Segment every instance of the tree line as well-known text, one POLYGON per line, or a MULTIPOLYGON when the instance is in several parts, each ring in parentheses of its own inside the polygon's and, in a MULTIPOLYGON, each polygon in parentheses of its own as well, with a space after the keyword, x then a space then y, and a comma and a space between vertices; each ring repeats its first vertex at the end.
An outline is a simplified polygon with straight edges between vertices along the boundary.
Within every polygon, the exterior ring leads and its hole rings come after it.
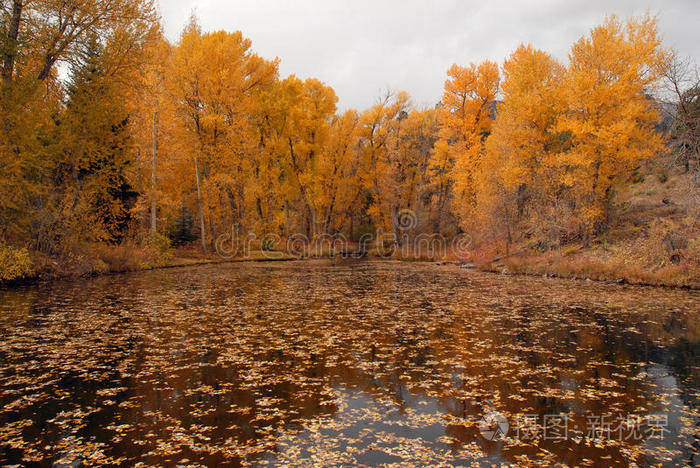
MULTIPOLYGON (((567 64, 529 45, 520 45, 501 65, 488 61, 449 68, 441 101, 431 108, 415 108, 407 92, 385 93, 368 110, 339 112, 334 89, 315 78, 279 77, 279 61, 259 57, 241 32, 204 32, 193 17, 176 42, 165 40, 152 0, 2 0, 1 46, 2 62, 0 125, 0 235, 4 243, 54 255, 77 251, 83 243, 115 243, 161 235, 177 242, 199 241, 204 250, 211 250, 217 236, 234 226, 243 233, 316 236, 336 233, 352 239, 373 231, 394 232, 397 214, 409 209, 418 217, 415 232, 432 232, 450 236, 467 231, 476 237, 512 243, 530 239, 551 244, 586 238, 607 227, 614 188, 629 178, 636 165, 664 150, 666 139, 658 127, 661 116, 657 98, 675 56, 662 43, 655 17, 646 16, 624 20, 611 16, 571 46, 567 64)), ((686 105, 685 141, 695 142, 688 169, 697 170, 697 102, 686 89, 678 89, 679 101, 686 105)))

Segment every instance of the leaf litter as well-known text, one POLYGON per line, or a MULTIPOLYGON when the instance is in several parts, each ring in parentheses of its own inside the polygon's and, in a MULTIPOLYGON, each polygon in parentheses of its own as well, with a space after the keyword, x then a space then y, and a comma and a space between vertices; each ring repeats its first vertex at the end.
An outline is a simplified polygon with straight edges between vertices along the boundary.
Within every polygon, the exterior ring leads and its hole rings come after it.
POLYGON ((696 292, 471 273, 447 266, 390 262, 369 262, 339 267, 316 263, 295 262, 283 264, 216 265, 55 283, 1 293, 0 400, 0 464, 162 466, 262 465, 506 466, 589 465, 669 465, 697 462, 699 373, 697 360, 700 295, 696 292), (666 414, 669 422, 663 439, 590 436, 589 417, 603 414, 624 418, 666 414), (488 441, 479 433, 479 419, 489 411, 501 412, 512 427, 501 441, 488 441), (568 432, 566 440, 544 439, 544 416, 553 414, 567 416, 568 432), (530 418, 529 430, 540 437, 527 437, 518 422, 530 418))

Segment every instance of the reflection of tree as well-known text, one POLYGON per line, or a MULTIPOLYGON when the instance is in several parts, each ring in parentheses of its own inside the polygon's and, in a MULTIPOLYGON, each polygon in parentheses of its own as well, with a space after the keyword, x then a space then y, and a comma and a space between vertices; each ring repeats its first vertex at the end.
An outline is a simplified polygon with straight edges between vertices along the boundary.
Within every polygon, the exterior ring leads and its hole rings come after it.
MULTIPOLYGON (((314 433, 325 441, 369 427, 372 435, 399 444, 398 437, 419 437, 436 452, 445 448, 433 439, 447 434, 451 450, 461 451, 475 442, 483 453, 516 464, 520 455, 536 459, 544 448, 561 461, 572 451, 591 459, 608 454, 613 462, 626 460, 626 445, 606 449, 543 441, 528 446, 482 440, 477 424, 484 413, 493 410, 503 413, 511 423, 524 414, 572 413, 571 425, 584 429, 586 414, 631 413, 639 408, 658 409, 666 396, 680 394, 687 406, 697 385, 697 318, 669 310, 697 307, 696 296, 649 290, 641 301, 637 291, 523 278, 501 278, 405 264, 368 263, 351 267, 250 265, 215 266, 59 283, 25 296, 5 296, 5 304, 25 303, 36 311, 4 323, 0 346, 5 355, 0 363, 2 404, 0 427, 11 418, 32 418, 32 428, 18 433, 19 440, 36 447, 72 440, 73 447, 87 447, 91 437, 107 445, 110 455, 122 454, 155 464, 170 456, 221 464, 237 457, 253 459, 278 447, 279 431, 289 434, 325 420, 331 429, 314 433), (651 360, 667 365, 676 382, 660 394, 652 378, 642 376, 651 360)), ((319 440, 300 436, 292 441, 306 448, 319 440)), ((676 414, 688 415, 681 402, 676 414)))

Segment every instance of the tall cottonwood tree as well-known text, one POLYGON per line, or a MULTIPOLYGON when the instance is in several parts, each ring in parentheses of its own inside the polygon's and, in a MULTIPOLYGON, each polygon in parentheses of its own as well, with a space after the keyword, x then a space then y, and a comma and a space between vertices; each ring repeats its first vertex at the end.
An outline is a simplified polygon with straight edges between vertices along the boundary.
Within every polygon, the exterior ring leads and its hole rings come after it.
MULTIPOLYGON (((521 45, 505 61, 503 66, 502 99, 490 134, 486 142, 484 154, 476 181, 476 216, 482 226, 489 226, 492 233, 497 235, 504 234, 509 244, 513 239, 513 235, 521 222, 527 226, 519 226, 524 231, 538 229, 548 208, 556 203, 560 180, 558 155, 561 150, 560 135, 555 128, 558 116, 565 112, 561 90, 564 68, 552 56, 529 45, 521 45)), ((557 220, 549 219, 549 226, 557 220)))
POLYGON ((318 200, 320 229, 322 233, 331 234, 343 233, 348 237, 353 235, 353 222, 357 218, 360 204, 361 194, 359 156, 357 152, 357 132, 359 124, 359 117, 356 111, 350 110, 339 116, 334 117, 331 123, 329 139, 322 157, 316 166, 317 180, 314 189, 314 195, 318 200))
POLYGON ((285 193, 287 200, 298 200, 302 216, 301 230, 306 236, 311 237, 317 234, 320 215, 323 211, 323 203, 325 187, 318 173, 324 162, 331 135, 331 125, 335 116, 337 99, 334 90, 315 79, 308 79, 303 82, 291 76, 287 81, 285 89, 290 93, 293 104, 288 112, 286 131, 284 136, 287 149, 284 161, 285 193))
POLYGON ((212 241, 218 226, 245 220, 245 183, 246 157, 254 148, 254 133, 251 122, 258 90, 273 83, 277 74, 277 63, 264 60, 251 51, 251 42, 239 32, 231 33, 223 32, 203 33, 194 19, 183 33, 179 42, 174 49, 168 77, 168 87, 177 105, 185 130, 191 142, 191 158, 196 189, 201 242, 205 250, 208 240, 212 241))
POLYGON ((454 65, 449 69, 441 104, 439 111, 440 127, 439 134, 441 143, 435 153, 432 167, 440 171, 449 170, 452 187, 452 208, 463 224, 468 223, 473 212, 475 193, 474 189, 484 142, 491 130, 500 80, 498 65, 488 60, 479 64, 472 64, 467 67, 454 65), (451 167, 444 168, 446 160, 451 167))
POLYGON ((576 42, 572 48, 563 88, 567 111, 558 117, 557 129, 569 136, 569 146, 562 155, 561 164, 566 167, 564 183, 572 190, 582 229, 589 233, 599 230, 606 223, 614 184, 627 175, 638 161, 654 156, 663 148, 664 138, 655 128, 660 116, 650 97, 659 84, 669 52, 662 47, 656 19, 647 15, 624 22, 614 16, 607 18, 603 25, 593 28, 589 35, 576 42))
POLYGON ((364 189, 368 195, 370 201, 367 212, 373 220, 375 225, 380 228, 386 233, 393 232, 395 215, 399 212, 401 200, 397 198, 395 190, 396 184, 393 178, 393 163, 398 145, 402 122, 408 115, 411 105, 409 95, 403 91, 396 94, 388 93, 383 97, 371 108, 362 113, 360 117, 360 126, 358 130, 359 147, 362 169, 360 179, 364 189))
POLYGON ((177 105, 166 87, 172 51, 172 46, 162 37, 153 42, 146 50, 147 61, 138 75, 130 84, 131 92, 127 103, 131 115, 130 130, 133 137, 135 157, 139 168, 134 181, 142 195, 136 207, 137 213, 145 225, 150 225, 150 233, 167 232, 168 226, 164 221, 182 210, 181 180, 175 175, 181 173, 178 168, 186 148, 182 143, 183 137, 176 113, 177 105))

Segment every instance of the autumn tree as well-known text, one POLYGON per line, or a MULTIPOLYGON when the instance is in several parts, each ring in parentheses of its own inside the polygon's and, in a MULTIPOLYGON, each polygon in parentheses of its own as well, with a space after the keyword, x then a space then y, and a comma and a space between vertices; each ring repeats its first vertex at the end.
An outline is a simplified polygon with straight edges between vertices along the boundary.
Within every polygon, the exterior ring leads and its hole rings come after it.
POLYGON ((357 131, 359 123, 359 116, 353 109, 338 116, 334 116, 330 124, 328 141, 315 168, 315 181, 312 192, 316 201, 318 221, 322 234, 333 234, 342 233, 349 237, 353 234, 353 221, 357 215, 361 195, 359 158, 357 151, 357 131))
POLYGON ((216 232, 216 225, 230 225, 245 219, 245 186, 246 156, 255 149, 250 117, 253 112, 258 89, 271 84, 277 76, 277 63, 264 60, 251 51, 251 42, 239 32, 231 33, 223 32, 203 33, 194 20, 186 29, 174 51, 168 75, 168 88, 178 106, 178 111, 190 143, 190 152, 197 198, 202 246, 206 249, 207 237, 211 240, 216 232))
POLYGON ((396 185, 392 179, 394 155, 398 148, 398 140, 401 130, 402 123, 408 115, 410 108, 410 99, 407 93, 401 92, 396 94, 388 93, 375 105, 361 114, 360 119, 360 126, 358 131, 360 155, 362 167, 361 182, 369 198, 367 212, 373 220, 375 225, 386 233, 393 232, 394 226, 394 218, 400 209, 400 203, 394 190, 396 185))
POLYGON ((51 183, 47 173, 50 162, 42 136, 53 132, 56 122, 51 118, 62 110, 62 93, 59 84, 51 83, 42 96, 36 92, 33 82, 0 83, 0 187, 0 235, 15 242, 24 243, 33 237, 36 221, 47 208, 42 200, 51 183))
MULTIPOLYGON (((476 182, 476 214, 482 226, 489 226, 493 234, 505 234, 508 243, 513 242, 513 235, 519 223, 525 222, 521 229, 528 232, 539 227, 544 221, 542 216, 555 201, 557 194, 559 179, 557 156, 561 150, 560 135, 556 129, 557 118, 565 111, 561 97, 561 84, 564 74, 564 68, 548 54, 527 45, 522 45, 504 61, 502 89, 503 100, 499 107, 491 133, 486 142, 484 155, 476 182)), ((546 225, 557 222, 550 218, 546 225)))
POLYGON ((411 220, 411 224, 415 224, 414 232, 402 232, 403 235, 412 235, 419 231, 430 231, 436 214, 429 200, 430 184, 430 175, 428 170, 432 153, 432 149, 438 137, 438 123, 437 112, 433 109, 418 110, 413 108, 401 121, 397 138, 396 146, 390 154, 390 169, 391 177, 394 181, 394 197, 399 210, 407 210, 415 215, 415 220, 411 220))
POLYGON ((567 112, 559 116, 557 129, 568 136, 568 147, 562 155, 560 164, 566 169, 563 182, 571 190, 579 217, 581 228, 589 234, 601 228, 607 220, 614 184, 626 176, 638 161, 654 156, 663 148, 663 136, 653 127, 659 120, 659 113, 649 98, 659 84, 668 53, 662 47, 656 19, 648 16, 630 19, 625 23, 612 15, 600 26, 593 28, 588 36, 582 38, 572 47, 563 89, 567 112))
POLYGON ((260 234, 269 233, 279 235, 289 224, 289 211, 283 195, 283 190, 285 161, 289 150, 285 138, 289 112, 298 93, 290 93, 287 87, 289 80, 275 80, 271 85, 260 90, 256 107, 252 114, 252 122, 255 132, 256 148, 250 159, 251 169, 248 184, 248 212, 257 214, 253 228, 260 234))
POLYGON ((80 64, 74 66, 68 86, 68 101, 53 137, 53 143, 49 149, 53 159, 52 176, 53 186, 47 195, 47 201, 52 207, 51 216, 44 216, 42 229, 38 232, 40 245, 45 245, 44 250, 53 250, 58 246, 69 247, 80 241, 118 241, 126 235, 131 208, 137 195, 129 184, 127 172, 131 163, 130 146, 131 142, 128 127, 129 116, 121 97, 123 91, 118 82, 106 75, 106 65, 109 61, 103 47, 94 38, 81 54, 80 64))
POLYGON ((0 167, 4 177, 0 208, 3 229, 13 236, 23 233, 23 239, 31 239, 36 247, 46 246, 40 239, 46 231, 46 219, 55 216, 53 201, 56 153, 53 149, 59 144, 46 136, 59 134, 54 128, 64 109, 64 90, 56 75, 55 64, 62 62, 78 67, 84 63, 84 52, 95 44, 101 47, 103 74, 116 81, 122 76, 120 71, 137 62, 141 46, 151 38, 159 26, 152 2, 147 0, 89 1, 12 0, 2 3, 0 23, 0 53, 2 57, 2 82, 0 90, 0 167))
POLYGON ((136 159, 140 167, 138 182, 140 192, 148 194, 139 201, 139 211, 149 211, 150 231, 154 234, 158 229, 158 221, 159 203, 162 207, 173 204, 159 187, 159 174, 164 175, 172 170, 171 163, 177 150, 174 108, 174 104, 166 93, 165 84, 168 63, 172 52, 169 44, 162 38, 153 43, 147 50, 148 61, 138 78, 133 84, 133 97, 129 102, 131 114, 131 129, 136 150, 136 159))
MULTIPOLYGON (((466 67, 454 65, 449 69, 439 113, 440 129, 439 133, 440 139, 431 165, 434 172, 441 173, 449 169, 453 197, 452 208, 458 215, 462 223, 466 223, 473 210, 475 193, 474 188, 479 169, 479 164, 483 150, 484 141, 491 131, 496 98, 499 90, 499 74, 498 65, 492 62, 486 61, 479 64, 472 64, 466 67)), ((441 190, 445 190, 445 184, 441 183, 441 190)), ((445 197, 445 193, 439 193, 439 197, 445 197)))
POLYGON ((286 156, 283 160, 284 164, 285 195, 289 201, 299 200, 301 215, 301 232, 310 238, 318 232, 319 215, 323 210, 326 189, 319 175, 319 168, 324 166, 331 135, 331 125, 335 115, 337 99, 333 89, 314 79, 308 79, 303 82, 292 76, 286 82, 285 88, 291 100, 284 136, 286 147, 286 156))
POLYGON ((25 68, 32 69, 35 77, 41 81, 46 80, 50 75, 56 63, 61 61, 74 62, 75 57, 96 37, 103 40, 119 31, 130 36, 138 41, 146 40, 153 30, 158 28, 158 19, 153 2, 149 0, 70 0, 66 1, 44 0, 10 0, 7 9, 3 1, 3 24, 7 25, 3 45, 3 80, 10 81, 14 80, 18 59, 25 68))

